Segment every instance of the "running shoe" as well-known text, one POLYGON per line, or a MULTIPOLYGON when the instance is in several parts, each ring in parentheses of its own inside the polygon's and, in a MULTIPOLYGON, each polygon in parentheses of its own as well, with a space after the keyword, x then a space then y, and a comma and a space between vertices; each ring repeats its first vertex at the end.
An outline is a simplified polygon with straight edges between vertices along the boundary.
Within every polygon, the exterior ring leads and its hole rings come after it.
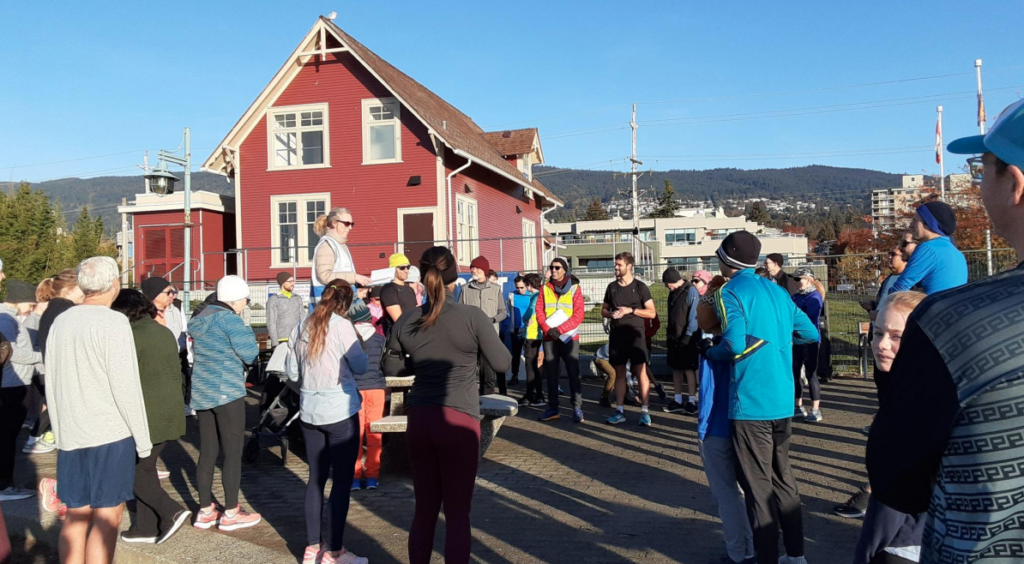
POLYGON ((645 411, 641 413, 639 420, 638 425, 642 427, 650 427, 652 424, 651 419, 649 413, 645 411))
POLYGON ((193 525, 195 528, 202 529, 209 529, 216 525, 220 517, 220 512, 214 503, 211 506, 205 510, 201 510, 196 514, 193 525))
POLYGON ((320 545, 312 545, 306 547, 303 555, 302 564, 317 564, 317 561, 320 554, 320 545))
POLYGON ((21 500, 33 497, 36 493, 34 490, 12 486, 11 486, 0 491, 0 501, 4 502, 21 500))
POLYGON ((344 549, 336 556, 329 552, 323 552, 321 557, 320 564, 368 564, 368 559, 364 557, 360 557, 344 549))
POLYGON ((685 413, 689 415, 695 415, 699 410, 697 403, 688 401, 684 407, 685 413))
POLYGON ((805 407, 800 406, 795 408, 793 419, 805 419, 808 413, 805 407))
POLYGON ((38 485, 38 490, 41 507, 47 512, 56 512, 60 510, 61 502, 56 491, 57 481, 52 478, 42 478, 38 485))
POLYGON ((788 556, 783 556, 779 558, 779 564, 807 564, 806 558, 803 556, 796 557, 788 556))
POLYGON ((623 413, 617 412, 611 416, 606 419, 606 423, 613 425, 624 423, 626 419, 623 413))
POLYGON ((850 518, 863 518, 866 514, 867 509, 870 497, 869 493, 863 489, 861 489, 843 504, 834 507, 834 513, 839 516, 850 518))
POLYGON ((822 422, 823 418, 821 411, 817 409, 813 409, 810 413, 804 420, 809 423, 813 423, 822 422))
POLYGON ((556 420, 560 418, 560 411, 556 408, 549 408, 540 416, 539 421, 551 421, 556 420))
POLYGON ((667 413, 679 413, 685 411, 685 406, 682 404, 674 400, 667 405, 663 407, 663 411, 667 413))
POLYGON ((530 398, 523 396, 518 401, 518 405, 521 406, 529 406, 531 402, 530 398))
POLYGON ((228 532, 251 527, 260 523, 263 517, 258 513, 250 513, 240 508, 240 506, 235 507, 234 515, 228 515, 227 511, 222 513, 218 521, 218 530, 228 532))
POLYGON ((667 399, 667 395, 661 383, 654 383, 654 389, 657 394, 662 401, 664 401, 667 399))
POLYGON ((867 425, 861 429, 861 433, 866 436, 869 436, 870 434, 871 425, 867 425))
POLYGON ((518 386, 520 383, 519 377, 515 377, 510 380, 508 384, 510 386, 518 386))
POLYGON ((547 405, 546 400, 541 396, 539 396, 530 402, 530 407, 542 407, 547 405))
POLYGON ((585 420, 583 411, 579 409, 575 409, 573 413, 573 421, 576 423, 583 423, 585 420))
POLYGON ((354 479, 351 487, 351 491, 357 491, 362 489, 362 483, 360 479, 356 478, 357 479, 354 479))
POLYGON ((157 470, 157 475, 159 480, 164 480, 169 479, 171 473, 169 471, 161 470, 157 470))
POLYGON ((47 442, 44 438, 38 438, 30 437, 24 448, 22 450, 23 453, 30 454, 43 454, 53 452, 57 448, 55 444, 51 442, 47 442))
POLYGON ((122 542, 131 543, 137 543, 156 544, 158 537, 142 533, 136 530, 128 530, 120 533, 120 538, 122 542))
POLYGON ((374 478, 366 478, 366 490, 373 490, 378 489, 379 485, 378 479, 374 478))
POLYGON ((170 538, 179 530, 184 523, 186 523, 191 515, 191 511, 186 509, 182 509, 175 514, 170 528, 164 532, 156 539, 156 543, 159 544, 166 542, 170 538))

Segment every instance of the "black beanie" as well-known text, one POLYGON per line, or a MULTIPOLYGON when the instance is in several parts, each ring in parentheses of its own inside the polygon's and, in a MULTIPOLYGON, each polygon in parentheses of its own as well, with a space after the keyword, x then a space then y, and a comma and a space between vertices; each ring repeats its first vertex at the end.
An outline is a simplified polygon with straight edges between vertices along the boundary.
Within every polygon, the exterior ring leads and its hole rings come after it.
POLYGON ((663 272, 662 278, 662 282, 666 284, 673 284, 678 282, 682 279, 681 275, 677 269, 671 267, 663 272))
POLYGON ((731 233, 724 239, 716 252, 717 257, 728 266, 737 269, 756 268, 761 249, 761 242, 752 234, 747 231, 743 230, 731 233))
POLYGON ((569 266, 566 260, 560 257, 556 257, 552 259, 552 263, 557 263, 561 264, 566 275, 569 275, 570 269, 569 271, 569 266))
POLYGON ((11 279, 6 282, 6 296, 4 301, 8 303, 34 303, 37 301, 36 296, 36 286, 24 281, 11 279))
POLYGON ((152 301, 171 285, 165 278, 159 277, 151 277, 142 281, 140 288, 141 291, 148 300, 152 301))
POLYGON ((955 233, 957 225, 955 213, 949 205, 943 202, 937 201, 932 201, 921 205, 918 209, 918 214, 922 219, 928 229, 940 235, 951 236, 955 233))

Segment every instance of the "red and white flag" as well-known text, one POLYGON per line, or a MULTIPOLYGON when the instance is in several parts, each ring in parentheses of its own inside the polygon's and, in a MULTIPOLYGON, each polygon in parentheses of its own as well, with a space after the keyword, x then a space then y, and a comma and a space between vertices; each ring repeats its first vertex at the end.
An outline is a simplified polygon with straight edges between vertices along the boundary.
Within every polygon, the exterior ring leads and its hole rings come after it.
POLYGON ((935 158, 937 164, 941 164, 943 161, 942 130, 941 127, 941 115, 937 119, 935 135, 935 149, 936 153, 935 158))

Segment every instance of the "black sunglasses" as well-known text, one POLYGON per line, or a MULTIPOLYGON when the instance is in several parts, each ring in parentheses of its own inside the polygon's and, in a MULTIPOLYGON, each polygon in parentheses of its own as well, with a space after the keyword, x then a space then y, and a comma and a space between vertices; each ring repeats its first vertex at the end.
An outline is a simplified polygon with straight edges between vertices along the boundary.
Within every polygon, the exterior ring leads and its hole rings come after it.
POLYGON ((554 271, 555 270, 562 270, 562 266, 558 265, 554 265, 550 266, 550 269, 554 271))
POLYGON ((355 221, 343 221, 339 220, 335 223, 339 223, 349 228, 354 228, 355 223, 353 222, 355 221))
POLYGON ((404 265, 406 266, 401 266, 395 268, 398 270, 408 270, 410 269, 410 265, 404 265))
POLYGON ((976 157, 971 157, 966 160, 972 180, 977 181, 982 180, 984 169, 983 157, 978 156, 976 157))

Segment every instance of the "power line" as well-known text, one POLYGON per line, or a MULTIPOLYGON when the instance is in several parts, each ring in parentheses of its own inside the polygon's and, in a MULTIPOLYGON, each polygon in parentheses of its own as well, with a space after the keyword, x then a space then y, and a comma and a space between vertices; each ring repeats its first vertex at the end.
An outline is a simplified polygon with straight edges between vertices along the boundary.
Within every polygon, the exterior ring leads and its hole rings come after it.
POLYGON ((71 162, 75 162, 122 155, 136 153, 144 151, 144 149, 137 150, 129 151, 107 154, 76 158, 42 163, 17 165, 4 167, 0 167, 3 170, 11 170, 19 168, 30 168, 71 162))

